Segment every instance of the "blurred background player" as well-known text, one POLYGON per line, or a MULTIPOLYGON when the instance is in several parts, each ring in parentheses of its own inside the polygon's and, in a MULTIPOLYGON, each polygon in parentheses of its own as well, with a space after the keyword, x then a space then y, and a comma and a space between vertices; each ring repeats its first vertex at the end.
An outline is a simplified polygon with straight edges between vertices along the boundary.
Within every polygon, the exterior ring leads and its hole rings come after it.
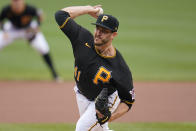
POLYGON ((49 53, 49 47, 47 42, 42 33, 40 32, 39 27, 41 23, 43 14, 41 10, 39 10, 34 7, 27 4, 26 4, 24 0, 11 0, 11 3, 3 8, 0 14, 0 25, 1 29, 0 32, 0 50, 13 42, 17 39, 24 39, 28 41, 32 47, 36 50, 42 55, 45 62, 48 66, 52 74, 54 80, 59 81, 59 78, 56 71, 55 70, 52 60, 49 53), (6 22, 4 21, 7 20, 6 22))

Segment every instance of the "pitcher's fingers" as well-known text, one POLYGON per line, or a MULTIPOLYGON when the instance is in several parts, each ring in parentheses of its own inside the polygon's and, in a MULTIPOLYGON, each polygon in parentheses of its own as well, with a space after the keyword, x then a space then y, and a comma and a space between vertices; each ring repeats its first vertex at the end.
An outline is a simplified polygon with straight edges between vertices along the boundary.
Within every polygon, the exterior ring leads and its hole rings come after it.
POLYGON ((102 7, 102 5, 95 5, 94 8, 98 8, 102 7))

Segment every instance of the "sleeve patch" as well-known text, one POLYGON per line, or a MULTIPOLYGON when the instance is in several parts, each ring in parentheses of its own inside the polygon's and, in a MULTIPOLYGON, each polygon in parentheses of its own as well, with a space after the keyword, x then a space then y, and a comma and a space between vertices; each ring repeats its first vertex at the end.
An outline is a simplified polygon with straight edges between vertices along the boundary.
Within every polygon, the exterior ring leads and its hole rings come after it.
POLYGON ((135 100, 135 92, 133 88, 129 93, 131 94, 132 98, 132 100, 135 100))

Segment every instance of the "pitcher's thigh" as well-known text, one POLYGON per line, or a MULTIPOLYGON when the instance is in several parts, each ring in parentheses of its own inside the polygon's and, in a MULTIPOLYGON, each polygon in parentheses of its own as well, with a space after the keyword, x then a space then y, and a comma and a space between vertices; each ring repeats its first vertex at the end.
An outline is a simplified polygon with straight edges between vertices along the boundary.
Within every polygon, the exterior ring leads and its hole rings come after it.
POLYGON ((99 126, 99 124, 97 124, 96 112, 95 111, 95 106, 94 102, 91 102, 86 110, 83 114, 79 119, 76 125, 76 131, 95 131, 95 128, 96 130, 99 126))

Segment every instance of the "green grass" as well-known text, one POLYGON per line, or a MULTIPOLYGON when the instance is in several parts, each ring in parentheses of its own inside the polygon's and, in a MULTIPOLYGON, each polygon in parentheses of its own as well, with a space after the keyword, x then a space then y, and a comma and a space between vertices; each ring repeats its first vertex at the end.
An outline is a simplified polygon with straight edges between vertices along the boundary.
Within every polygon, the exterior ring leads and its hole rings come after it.
MULTIPOLYGON (((42 8, 45 13, 45 20, 42 25, 42 30, 48 41, 51 49, 51 53, 58 71, 63 78, 70 80, 73 78, 73 57, 71 47, 69 41, 58 28, 58 27, 54 19, 54 14, 57 10, 67 6, 78 5, 89 5, 102 4, 105 13, 111 14, 117 17, 120 21, 119 34, 117 38, 115 39, 113 44, 118 48, 124 57, 132 71, 134 80, 141 81, 141 80, 152 81, 196 81, 196 36, 195 38, 196 30, 196 19, 195 15, 196 9, 196 0, 125 0, 121 1, 113 0, 79 0, 69 1, 59 0, 54 2, 53 0, 47 0, 47 5, 45 0, 28 0, 26 1, 40 8, 42 8)), ((28 80, 32 79, 37 80, 50 79, 50 75, 42 60, 38 54, 30 48, 26 42, 21 41, 17 41, 12 45, 7 47, 0 51, 0 80, 19 80, 23 79, 28 80)), ((95 20, 86 15, 78 18, 75 20, 93 32, 94 28, 90 23, 94 22, 95 20)), ((0 3, 0 8, 8 2, 2 0, 0 3)))
MULTIPOLYGON (((110 128, 116 131, 195 131, 196 129, 196 124, 194 123, 128 123, 130 124, 126 123, 114 123, 112 124, 111 124, 110 128)), ((75 125, 73 124, 0 124, 0 131, 72 131, 75 129, 75 125)))

